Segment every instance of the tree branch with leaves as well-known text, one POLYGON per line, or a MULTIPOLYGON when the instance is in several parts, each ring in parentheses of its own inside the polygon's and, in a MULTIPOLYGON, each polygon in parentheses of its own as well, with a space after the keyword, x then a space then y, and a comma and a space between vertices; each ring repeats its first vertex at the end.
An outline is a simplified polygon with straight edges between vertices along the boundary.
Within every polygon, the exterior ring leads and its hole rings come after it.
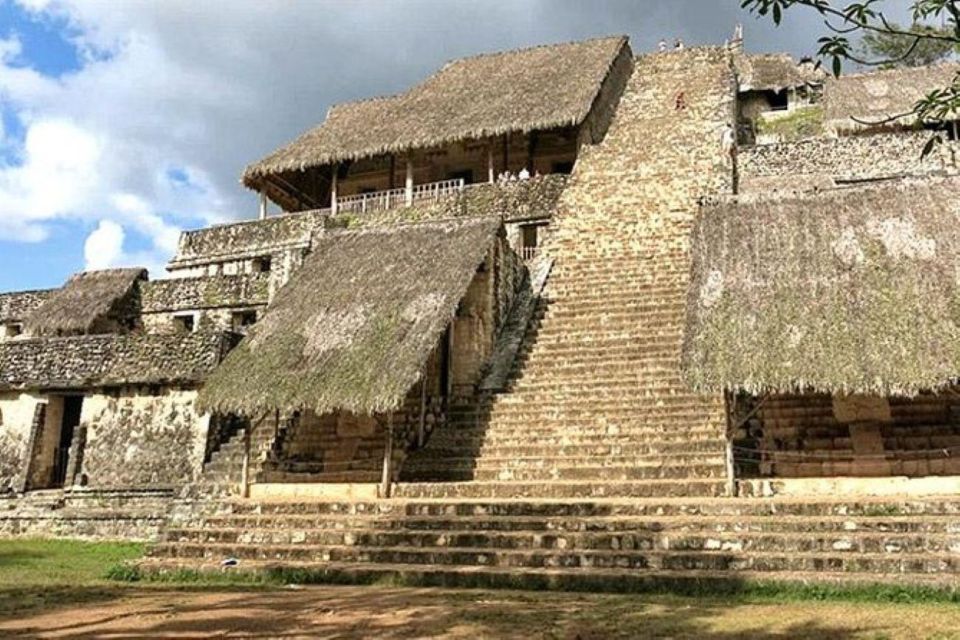
MULTIPOLYGON (((884 0, 864 0, 860 2, 839 2, 832 0, 741 0, 741 7, 759 16, 770 17, 778 27, 789 10, 803 10, 816 12, 822 17, 827 34, 818 39, 818 55, 821 62, 828 62, 833 74, 839 77, 846 62, 871 67, 919 66, 946 59, 953 53, 960 52, 960 0, 913 0, 910 6, 912 24, 908 27, 901 26, 887 16, 882 9, 884 0), (932 26, 930 22, 940 22, 942 26, 932 26)), ((960 113, 960 71, 949 85, 932 90, 917 102, 910 111, 896 115, 879 122, 868 122, 863 124, 879 125, 912 116, 922 123, 940 123, 956 119, 960 113)), ((922 154, 927 155, 943 138, 935 134, 925 147, 922 154)))

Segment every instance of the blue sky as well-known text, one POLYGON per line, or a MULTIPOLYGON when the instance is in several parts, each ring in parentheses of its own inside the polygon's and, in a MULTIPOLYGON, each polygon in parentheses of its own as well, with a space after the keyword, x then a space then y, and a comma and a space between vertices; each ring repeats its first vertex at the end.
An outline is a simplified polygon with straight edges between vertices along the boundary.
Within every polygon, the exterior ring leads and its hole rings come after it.
POLYGON ((745 23, 748 49, 810 54, 822 29, 814 16, 791 15, 781 30, 742 13, 739 0, 448 0, 276 0, 268 3, 251 0, 0 0, 0 291, 56 286, 80 269, 134 264, 148 267, 155 278, 175 249, 180 229, 254 216, 257 199, 237 182, 243 167, 321 120, 331 103, 396 92, 419 80, 450 59, 480 52, 621 33, 628 34, 635 52, 653 49, 659 39, 681 37, 689 44, 724 42, 738 21, 745 23))

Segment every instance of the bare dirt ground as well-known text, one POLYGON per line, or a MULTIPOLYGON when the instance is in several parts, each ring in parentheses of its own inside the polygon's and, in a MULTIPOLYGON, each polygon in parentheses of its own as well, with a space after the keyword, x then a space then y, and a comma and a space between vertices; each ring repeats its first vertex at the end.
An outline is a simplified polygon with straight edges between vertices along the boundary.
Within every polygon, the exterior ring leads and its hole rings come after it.
POLYGON ((722 600, 641 596, 365 587, 317 587, 237 592, 211 589, 199 592, 130 588, 78 603, 27 610, 0 619, 0 637, 63 638, 243 638, 404 639, 413 638, 462 639, 503 638, 585 640, 615 638, 732 639, 848 639, 887 640, 923 638, 931 640, 960 639, 960 606, 941 604, 885 604, 836 602, 726 603, 722 600))

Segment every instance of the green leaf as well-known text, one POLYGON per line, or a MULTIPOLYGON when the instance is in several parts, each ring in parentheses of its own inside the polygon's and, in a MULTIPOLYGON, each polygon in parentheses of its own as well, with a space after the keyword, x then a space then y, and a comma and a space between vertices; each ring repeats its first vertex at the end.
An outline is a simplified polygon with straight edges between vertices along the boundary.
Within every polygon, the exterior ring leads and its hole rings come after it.
POLYGON ((839 77, 842 72, 842 62, 839 56, 834 56, 832 63, 832 70, 835 77, 839 77))
POLYGON ((782 16, 781 8, 779 4, 774 4, 773 7, 773 15, 772 15, 774 23, 779 26, 781 22, 782 16))

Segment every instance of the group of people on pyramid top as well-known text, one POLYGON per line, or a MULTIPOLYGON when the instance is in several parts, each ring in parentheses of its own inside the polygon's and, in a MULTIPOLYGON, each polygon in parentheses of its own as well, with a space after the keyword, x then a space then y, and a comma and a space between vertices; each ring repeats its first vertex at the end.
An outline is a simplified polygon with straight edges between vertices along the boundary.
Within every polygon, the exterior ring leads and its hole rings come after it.
MULTIPOLYGON (((662 53, 668 51, 668 44, 665 39, 661 39, 658 45, 658 50, 662 53)), ((684 50, 684 43, 680 38, 676 38, 674 45, 674 50, 684 50)))
POLYGON ((508 170, 500 173, 498 177, 498 182, 502 183, 520 180, 527 180, 533 177, 540 177, 539 170, 532 176, 527 168, 523 167, 517 175, 508 170))

